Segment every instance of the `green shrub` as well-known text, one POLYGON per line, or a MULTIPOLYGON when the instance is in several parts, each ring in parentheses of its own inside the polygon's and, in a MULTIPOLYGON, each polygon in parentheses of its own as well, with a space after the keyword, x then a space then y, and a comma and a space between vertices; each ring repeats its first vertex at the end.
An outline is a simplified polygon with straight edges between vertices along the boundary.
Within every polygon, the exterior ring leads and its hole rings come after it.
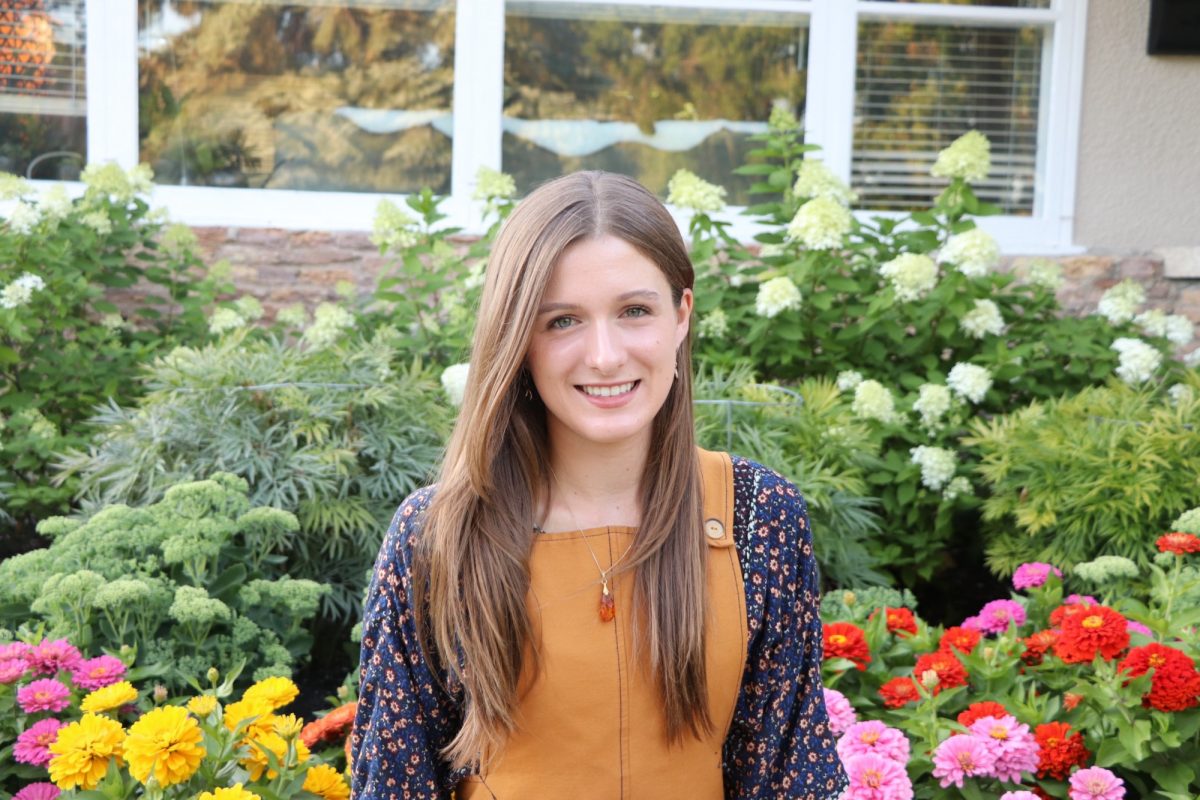
POLYGON ((204 310, 227 285, 219 273, 205 277, 192 248, 195 236, 180 226, 164 230, 161 214, 151 211, 143 197, 150 187, 150 172, 143 166, 127 173, 112 164, 88 166, 82 178, 87 187, 82 197, 71 201, 61 187, 50 188, 35 200, 32 184, 0 172, 0 200, 16 200, 7 219, 0 220, 0 483, 4 507, 24 528, 31 529, 34 518, 66 511, 74 486, 51 486, 49 465, 56 450, 81 446, 87 439, 79 423, 110 398, 131 399, 140 391, 135 376, 140 365, 165 348, 202 338, 206 325, 204 310), (137 289, 140 306, 122 315, 112 300, 113 291, 137 289))
POLYGON ((1200 373, 1185 373, 1178 389, 1133 388, 1116 381, 1052 401, 1040 402, 993 420, 974 420, 964 444, 980 452, 978 472, 992 492, 983 505, 989 566, 1004 576, 1026 561, 1049 562, 1066 569, 1100 555, 1124 556, 1145 567, 1148 541, 1167 530, 1171 520, 1195 503, 1200 465, 1200 373))
POLYGON ((245 480, 220 471, 208 479, 171 485, 157 502, 143 506, 109 505, 82 519, 51 517, 39 523, 38 531, 52 540, 51 546, 6 559, 0 566, 0 606, 9 625, 44 623, 48 637, 64 637, 83 649, 118 651, 123 645, 136 648, 138 663, 167 667, 167 679, 179 688, 213 666, 245 661, 252 676, 290 675, 298 660, 309 652, 313 640, 302 625, 314 616, 328 585, 287 575, 286 558, 300 525, 294 515, 281 509, 252 505, 245 480))
POLYGON ((77 450, 60 458, 61 478, 78 480, 81 501, 88 510, 114 502, 136 504, 156 501, 170 485, 222 469, 246 480, 253 503, 286 509, 297 516, 300 528, 282 551, 273 550, 279 530, 264 529, 261 552, 283 552, 289 574, 329 582, 334 589, 325 597, 324 616, 346 622, 358 617, 364 577, 377 551, 391 514, 407 494, 428 481, 449 429, 450 410, 435 379, 418 361, 396 368, 402 337, 392 328, 380 328, 368 339, 353 333, 353 316, 333 305, 318 309, 317 320, 294 339, 241 326, 201 349, 180 348, 150 365, 144 377, 147 393, 135 407, 109 406, 91 420, 97 435, 87 451, 77 450))

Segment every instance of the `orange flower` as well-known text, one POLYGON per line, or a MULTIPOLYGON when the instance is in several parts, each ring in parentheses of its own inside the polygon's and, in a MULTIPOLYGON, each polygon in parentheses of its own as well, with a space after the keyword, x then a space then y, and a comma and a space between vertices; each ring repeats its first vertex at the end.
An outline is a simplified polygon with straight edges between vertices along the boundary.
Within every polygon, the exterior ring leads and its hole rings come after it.
POLYGON ((914 674, 923 675, 927 670, 937 673, 938 681, 931 691, 935 695, 942 690, 968 684, 968 673, 956 656, 950 651, 938 651, 923 655, 918 659, 914 667, 914 674))
POLYGON ((1130 677, 1138 677, 1153 669, 1151 689, 1143 698, 1143 706, 1166 712, 1182 711, 1200 704, 1200 677, 1191 658, 1180 650, 1161 644, 1153 643, 1133 648, 1118 667, 1119 671, 1128 672, 1130 677))
POLYGON ((1106 606, 1095 606, 1084 608, 1063 617, 1061 634, 1053 646, 1055 654, 1067 663, 1090 663, 1098 653, 1106 660, 1114 660, 1128 645, 1130 640, 1126 620, 1121 614, 1106 606))
POLYGON ((336 741, 342 737, 353 723, 357 707, 357 702, 351 702, 336 708, 324 716, 305 725, 300 734, 300 739, 307 747, 311 748, 320 743, 336 741))
POLYGON ((1092 753, 1084 746, 1082 733, 1070 734, 1070 725, 1060 722, 1052 722, 1036 726, 1035 739, 1040 747, 1037 777, 1042 778, 1050 777, 1057 780, 1066 780, 1074 766, 1085 766, 1092 753))
POLYGON ((1200 537, 1189 533, 1179 532, 1171 532, 1160 537, 1155 541, 1160 552, 1169 552, 1182 555, 1200 552, 1200 537))
POLYGON ((891 708, 900 708, 908 703, 920 700, 920 695, 915 682, 911 677, 896 677, 883 684, 879 690, 879 694, 883 697, 885 706, 891 708))
POLYGON ((1066 710, 1070 711, 1077 707, 1083 699, 1083 695, 1077 693, 1067 692, 1063 694, 1063 705, 1066 710))
POLYGON ((972 653, 980 641, 982 636, 980 631, 959 626, 953 626, 946 629, 939 641, 939 649, 944 651, 955 650, 964 653, 972 653))
POLYGON ((1013 716, 1002 704, 992 701, 983 701, 972 704, 957 716, 958 723, 968 729, 975 721, 987 717, 999 719, 1005 716, 1013 716))
POLYGON ((1022 640, 1025 646, 1025 651, 1021 656, 1024 663, 1031 666, 1041 664, 1045 654, 1055 643, 1060 635, 1053 629, 1045 629, 1034 633, 1022 640))
MULTIPOLYGON (((917 634, 916 620, 911 610, 903 607, 897 608, 884 607, 888 631, 894 634, 917 634)), ((878 608, 870 614, 869 619, 874 619, 879 610, 878 608)))
POLYGON ((865 670, 871 658, 863 630, 857 626, 847 622, 837 622, 823 626, 824 659, 841 658, 849 659, 854 662, 858 670, 865 670))

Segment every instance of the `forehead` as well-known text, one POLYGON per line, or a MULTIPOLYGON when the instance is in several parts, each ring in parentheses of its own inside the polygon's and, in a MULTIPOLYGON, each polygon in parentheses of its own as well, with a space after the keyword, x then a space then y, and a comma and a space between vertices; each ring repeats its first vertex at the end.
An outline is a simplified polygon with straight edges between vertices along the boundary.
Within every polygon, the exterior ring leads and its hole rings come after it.
POLYGON ((605 235, 578 240, 566 248, 556 262, 546 289, 546 297, 551 298, 563 292, 593 294, 612 289, 623 291, 638 288, 648 288, 669 292, 669 284, 663 271, 655 262, 627 241, 611 235, 605 235))

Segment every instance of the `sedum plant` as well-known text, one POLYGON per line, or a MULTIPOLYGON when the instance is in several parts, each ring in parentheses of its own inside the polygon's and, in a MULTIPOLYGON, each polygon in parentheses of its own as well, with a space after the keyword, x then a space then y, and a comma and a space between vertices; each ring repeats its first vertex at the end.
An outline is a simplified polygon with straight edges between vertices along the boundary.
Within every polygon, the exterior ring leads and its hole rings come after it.
POLYGON ((327 585, 287 575, 285 557, 300 527, 294 515, 281 509, 252 505, 247 482, 233 474, 218 472, 207 479, 174 484, 154 503, 139 506, 109 505, 81 519, 50 517, 39 523, 38 532, 52 540, 49 547, 9 558, 0 565, 0 605, 9 625, 42 625, 50 638, 66 638, 83 649, 116 651, 132 646, 141 665, 159 665, 166 670, 165 679, 176 686, 218 664, 243 661, 256 678, 289 674, 311 647, 312 638, 302 626, 315 615, 327 585))
POLYGON ((277 560, 294 576, 330 582, 332 590, 324 599, 323 618, 348 623, 357 617, 366 573, 379 546, 390 515, 405 496, 428 480, 449 428, 449 406, 434 378, 418 361, 396 366, 404 341, 395 329, 384 327, 365 338, 353 332, 354 317, 337 306, 317 308, 317 320, 291 337, 240 326, 200 349, 182 348, 156 360, 144 373, 146 396, 134 407, 106 406, 91 421, 97 435, 88 449, 72 451, 59 459, 60 479, 77 480, 85 510, 108 503, 155 503, 173 483, 203 476, 215 470, 229 471, 247 482, 252 503, 285 509, 297 517, 298 531, 249 557, 277 560))

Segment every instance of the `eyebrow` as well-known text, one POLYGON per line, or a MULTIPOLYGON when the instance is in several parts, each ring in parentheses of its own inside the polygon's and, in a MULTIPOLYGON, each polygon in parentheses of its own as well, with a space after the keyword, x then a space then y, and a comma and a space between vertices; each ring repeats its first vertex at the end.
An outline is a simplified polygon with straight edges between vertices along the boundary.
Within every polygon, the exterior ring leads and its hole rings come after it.
MULTIPOLYGON (((623 293, 616 298, 618 302, 624 302, 636 298, 640 298, 652 302, 659 300, 660 295, 657 291, 649 289, 637 289, 623 293)), ((542 304, 539 308, 537 313, 540 315, 553 312, 578 309, 578 305, 572 303, 553 302, 542 304)))

